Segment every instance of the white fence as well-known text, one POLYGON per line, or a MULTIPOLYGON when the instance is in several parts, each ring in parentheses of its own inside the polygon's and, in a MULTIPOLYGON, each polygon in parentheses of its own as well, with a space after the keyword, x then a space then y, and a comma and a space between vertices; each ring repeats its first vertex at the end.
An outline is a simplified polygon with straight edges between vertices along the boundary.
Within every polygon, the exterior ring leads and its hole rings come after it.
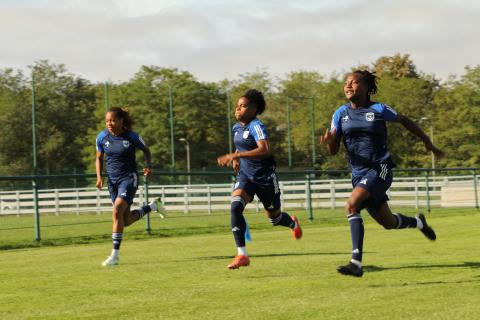
MULTIPOLYGON (((405 178, 401 177, 396 177, 388 193, 393 206, 424 207, 428 205, 447 207, 478 207, 478 179, 472 175, 463 176, 430 176, 427 183, 426 178, 418 177, 405 178)), ((161 197, 167 211, 182 211, 186 213, 193 211, 211 212, 217 210, 228 210, 230 206, 230 195, 232 188, 232 184, 211 184, 207 185, 150 185, 148 191, 150 199, 161 197)), ((310 180, 310 191, 307 180, 297 181, 280 182, 282 206, 287 209, 294 209, 307 208, 309 196, 313 208, 335 208, 344 206, 345 200, 349 197, 352 187, 349 179, 340 179, 336 180, 310 180)), ((52 213, 59 214, 63 212, 98 212, 111 210, 111 202, 107 189, 100 191, 95 188, 81 188, 79 189, 61 189, 39 190, 38 199, 40 213, 52 213)), ((29 189, 20 191, 8 191, 0 192, 0 215, 9 215, 32 214, 34 210, 33 192, 29 189)), ((135 199, 135 206, 144 203, 144 187, 140 186, 135 199)), ((247 208, 261 209, 261 205, 256 198, 247 208)))

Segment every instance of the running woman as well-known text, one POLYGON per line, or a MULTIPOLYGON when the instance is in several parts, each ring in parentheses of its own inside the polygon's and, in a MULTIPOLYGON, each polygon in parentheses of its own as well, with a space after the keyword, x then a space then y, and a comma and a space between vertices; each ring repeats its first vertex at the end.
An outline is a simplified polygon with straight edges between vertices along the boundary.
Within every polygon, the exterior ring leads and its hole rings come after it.
POLYGON ((384 104, 372 101, 369 97, 377 92, 376 76, 368 71, 355 71, 347 76, 344 86, 344 93, 349 102, 337 109, 333 115, 331 126, 321 138, 321 143, 325 144, 331 155, 336 155, 342 140, 348 154, 350 166, 352 170, 352 180, 353 190, 345 206, 350 228, 352 243, 352 257, 348 264, 338 267, 337 271, 342 274, 359 277, 363 276, 362 261, 364 231, 363 220, 359 211, 365 208, 374 219, 386 229, 418 228, 427 238, 433 241, 437 238, 434 230, 428 225, 425 216, 420 213, 414 217, 410 217, 397 213, 392 213, 387 203, 388 199, 386 192, 392 184, 392 170, 395 166, 387 147, 387 121, 398 122, 423 141, 427 150, 432 152, 439 157, 443 157, 443 152, 432 144, 429 138, 413 121, 384 104))
POLYGON ((135 132, 131 131, 133 122, 127 110, 116 107, 112 107, 105 114, 106 129, 97 134, 96 143, 96 177, 97 175, 96 187, 100 190, 103 186, 102 172, 104 155, 106 155, 106 162, 108 182, 108 187, 113 206, 112 218, 113 218, 112 236, 113 244, 113 249, 110 256, 101 264, 104 266, 113 266, 119 264, 119 252, 123 234, 124 227, 128 226, 140 219, 146 214, 152 211, 160 211, 161 207, 161 201, 157 200, 137 210, 130 210, 138 185, 137 165, 135 155, 135 151, 137 148, 143 151, 145 160, 145 166, 143 172, 145 176, 149 176, 152 172, 151 167, 151 154, 149 149, 140 136, 135 132))
POLYGON ((280 225, 291 229, 294 238, 299 240, 302 236, 302 231, 297 218, 281 211, 280 191, 276 175, 276 164, 270 148, 268 136, 265 126, 257 117, 265 110, 266 103, 263 94, 258 90, 250 89, 239 99, 235 109, 235 116, 238 121, 233 127, 234 139, 236 152, 217 157, 217 161, 220 166, 232 166, 237 175, 231 200, 231 226, 237 249, 237 254, 232 262, 228 265, 228 269, 237 269, 250 264, 250 260, 246 250, 245 241, 246 222, 243 213, 246 204, 252 201, 256 194, 263 205, 270 222, 274 226, 280 225))

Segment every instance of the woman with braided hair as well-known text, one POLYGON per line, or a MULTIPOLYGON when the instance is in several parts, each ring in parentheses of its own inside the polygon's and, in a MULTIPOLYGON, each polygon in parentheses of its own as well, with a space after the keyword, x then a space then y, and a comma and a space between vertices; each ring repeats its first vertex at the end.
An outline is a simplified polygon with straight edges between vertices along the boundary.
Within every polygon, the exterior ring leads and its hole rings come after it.
POLYGON ((434 146, 429 137, 411 120, 407 117, 398 113, 388 106, 371 100, 370 96, 377 92, 376 76, 367 70, 357 70, 347 76, 344 86, 344 93, 349 102, 337 109, 333 115, 331 126, 321 138, 321 143, 326 145, 330 154, 334 155, 338 152, 341 140, 344 145, 348 154, 352 175, 353 190, 346 204, 346 214, 349 222, 352 242, 352 258, 348 264, 338 267, 337 271, 342 274, 360 277, 363 275, 362 264, 364 230, 363 221, 359 211, 365 208, 376 221, 386 229, 418 228, 431 241, 437 239, 434 231, 427 223, 424 215, 420 213, 414 217, 410 217, 397 213, 392 213, 387 203, 388 199, 386 193, 392 182, 392 170, 395 166, 387 147, 387 121, 399 122, 408 130, 422 140, 427 150, 432 152, 439 157, 443 157, 443 152, 434 146))

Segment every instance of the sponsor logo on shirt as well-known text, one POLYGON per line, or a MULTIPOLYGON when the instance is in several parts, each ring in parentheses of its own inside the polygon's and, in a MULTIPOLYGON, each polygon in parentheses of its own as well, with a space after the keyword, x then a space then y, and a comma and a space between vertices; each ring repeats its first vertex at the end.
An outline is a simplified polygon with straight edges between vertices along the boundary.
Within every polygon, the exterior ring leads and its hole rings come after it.
POLYGON ((127 148, 130 146, 130 142, 127 140, 123 140, 123 145, 126 149, 127 148))
POLYGON ((375 114, 373 112, 370 112, 366 113, 366 120, 369 121, 374 121, 375 117, 375 114))
POLYGON ((360 181, 360 184, 362 184, 366 185, 367 184, 367 180, 369 179, 364 179, 360 181))
POLYGON ((347 122, 349 120, 349 116, 347 115, 341 118, 343 122, 347 122))
POLYGON ((243 138, 246 139, 247 139, 249 135, 249 131, 244 131, 243 134, 243 138))
POLYGON ((105 144, 105 148, 108 148, 110 146, 110 142, 108 141, 106 141, 105 144))

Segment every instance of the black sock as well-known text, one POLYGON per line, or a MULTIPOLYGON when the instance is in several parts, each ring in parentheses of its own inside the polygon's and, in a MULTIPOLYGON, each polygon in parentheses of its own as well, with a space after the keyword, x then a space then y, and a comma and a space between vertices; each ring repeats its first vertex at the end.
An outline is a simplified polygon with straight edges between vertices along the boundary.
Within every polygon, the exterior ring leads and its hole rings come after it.
POLYGON ((417 226, 417 222, 416 218, 412 217, 405 216, 399 213, 394 213, 394 217, 395 216, 397 220, 397 224, 396 228, 398 229, 409 228, 416 228, 417 226))
POLYGON ((123 233, 118 233, 114 232, 112 233, 113 249, 118 250, 120 249, 121 242, 123 237, 123 233))
POLYGON ((270 223, 274 226, 281 225, 279 226, 284 226, 293 229, 295 226, 295 222, 294 222, 289 214, 285 212, 281 212, 279 216, 275 218, 272 219, 272 218, 269 219, 270 223))
POLYGON ((355 213, 357 214, 352 214, 348 216, 348 220, 350 225, 351 238, 352 242, 352 259, 361 262, 362 260, 363 247, 364 231, 363 219, 359 213, 355 213))
POLYGON ((237 247, 245 247, 245 239, 246 223, 245 219, 243 215, 243 211, 245 206, 244 200, 239 196, 233 196, 231 202, 231 228, 235 241, 237 247))
POLYGON ((153 210, 151 209, 150 205, 146 205, 142 207, 138 210, 139 219, 146 215, 147 214, 153 210))

